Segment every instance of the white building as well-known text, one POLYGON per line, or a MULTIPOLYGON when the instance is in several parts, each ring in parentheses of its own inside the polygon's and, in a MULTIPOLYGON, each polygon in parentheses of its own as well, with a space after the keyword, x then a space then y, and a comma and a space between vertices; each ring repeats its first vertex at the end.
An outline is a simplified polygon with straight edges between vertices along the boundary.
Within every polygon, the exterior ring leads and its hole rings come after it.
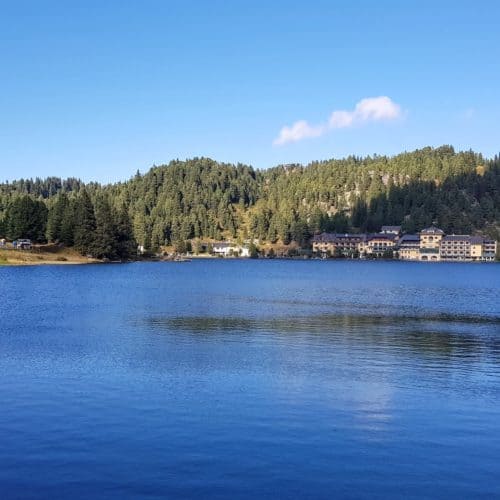
POLYGON ((401 226, 382 226, 380 233, 383 234, 387 234, 399 236, 401 235, 401 226))
POLYGON ((227 257, 231 256, 242 257, 249 257, 249 251, 248 247, 237 245, 227 242, 213 243, 213 254, 218 256, 227 257))

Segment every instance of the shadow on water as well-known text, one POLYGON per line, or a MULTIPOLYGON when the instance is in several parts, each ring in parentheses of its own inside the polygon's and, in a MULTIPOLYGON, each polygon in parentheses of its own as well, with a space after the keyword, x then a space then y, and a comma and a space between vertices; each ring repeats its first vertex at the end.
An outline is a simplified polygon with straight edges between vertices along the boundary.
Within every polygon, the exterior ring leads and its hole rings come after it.
POLYGON ((148 327, 156 332, 194 335, 207 337, 226 335, 285 336, 288 342, 293 335, 295 341, 310 343, 322 342, 330 344, 335 343, 354 346, 383 348, 389 351, 410 351, 424 355, 434 355, 444 357, 473 359, 486 356, 493 357, 496 362, 500 362, 500 317, 483 317, 475 315, 446 314, 408 315, 368 314, 341 314, 337 313, 290 317, 258 318, 233 316, 229 317, 196 316, 158 317, 150 317, 146 322, 148 327))

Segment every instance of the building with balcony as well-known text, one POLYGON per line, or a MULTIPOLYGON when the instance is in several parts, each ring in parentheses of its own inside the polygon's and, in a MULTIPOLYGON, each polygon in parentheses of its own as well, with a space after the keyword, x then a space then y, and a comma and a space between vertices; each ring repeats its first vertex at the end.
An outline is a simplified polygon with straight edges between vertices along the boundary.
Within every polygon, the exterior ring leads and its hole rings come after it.
MULTIPOLYGON (((442 260, 456 261, 471 260, 471 236, 467 235, 445 235, 440 242, 440 256, 442 260)), ((475 246, 475 252, 479 252, 476 244, 475 246)))
POLYGON ((346 233, 342 234, 336 233, 323 233, 314 236, 311 241, 313 254, 324 256, 341 256, 352 257, 360 253, 360 246, 366 238, 366 236, 362 234, 354 234, 346 233))
POLYGON ((432 225, 431 227, 424 229, 420 232, 420 248, 425 249, 439 249, 441 240, 444 235, 444 231, 432 225))
POLYGON ((323 232, 323 233, 316 235, 311 239, 312 247, 313 254, 319 255, 323 257, 329 256, 333 256, 335 252, 336 244, 336 235, 333 233, 329 233, 323 232))
POLYGON ((460 235, 445 235, 444 231, 434 226, 424 229, 418 234, 407 234, 399 237, 399 226, 383 226, 386 231, 375 234, 348 234, 326 233, 318 234, 312 238, 312 248, 313 254, 324 257, 330 256, 361 257, 378 257, 387 256, 391 252, 402 260, 429 261, 494 261, 497 253, 497 242, 480 236, 460 235))
POLYGON ((392 233, 380 233, 378 234, 368 235, 364 240, 360 248, 363 253, 367 255, 374 255, 380 257, 392 251, 396 248, 398 239, 397 235, 392 233))
POLYGON ((483 242, 482 255, 481 260, 488 261, 494 261, 496 257, 498 248, 498 242, 490 239, 485 239, 483 242))
POLYGON ((399 258, 403 260, 420 260, 420 235, 414 235, 410 234, 408 235, 403 235, 400 239, 398 244, 398 248, 399 258))
POLYGON ((480 236, 460 235, 445 235, 440 244, 440 252, 441 260, 454 261, 491 261, 495 260, 497 249, 497 242, 480 236))

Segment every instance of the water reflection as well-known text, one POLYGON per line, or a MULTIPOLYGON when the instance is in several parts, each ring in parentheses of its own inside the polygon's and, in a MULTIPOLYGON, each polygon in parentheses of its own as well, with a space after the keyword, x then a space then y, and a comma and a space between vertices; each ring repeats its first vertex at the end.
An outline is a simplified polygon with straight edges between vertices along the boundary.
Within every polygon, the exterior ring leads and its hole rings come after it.
MULTIPOLYGON (((334 416, 338 406, 350 408, 350 425, 366 433, 366 439, 385 439, 385 433, 393 427, 394 409, 401 405, 397 395, 408 391, 439 390, 448 396, 456 391, 463 398, 478 397, 496 400, 500 394, 500 365, 500 318, 461 314, 403 315, 341 314, 336 313, 282 317, 153 316, 146 320, 147 330, 168 339, 169 346, 183 339, 190 344, 219 346, 227 342, 243 346, 241 363, 236 370, 252 369, 255 362, 259 373, 282 374, 271 391, 274 397, 310 398, 312 394, 319 394, 323 405, 331 406, 334 416), (304 380, 314 379, 314 387, 304 387, 304 380)), ((297 406, 306 405, 305 401, 296 401, 297 406)))
POLYGON ((393 412, 395 390, 393 385, 385 380, 380 382, 357 388, 352 394, 351 404, 353 409, 353 416, 356 426, 369 434, 371 439, 381 439, 380 433, 386 431, 390 430, 391 423, 394 417, 393 412))
POLYGON ((415 315, 327 314, 269 318, 191 316, 181 316, 167 317, 155 316, 147 319, 146 324, 155 331, 164 332, 181 332, 202 335, 239 334, 253 334, 296 335, 295 340, 306 338, 310 340, 316 336, 321 336, 320 342, 339 343, 362 346, 371 346, 397 351, 404 350, 423 355, 474 360, 490 355, 500 360, 500 317, 483 317, 474 315, 444 314, 415 315))

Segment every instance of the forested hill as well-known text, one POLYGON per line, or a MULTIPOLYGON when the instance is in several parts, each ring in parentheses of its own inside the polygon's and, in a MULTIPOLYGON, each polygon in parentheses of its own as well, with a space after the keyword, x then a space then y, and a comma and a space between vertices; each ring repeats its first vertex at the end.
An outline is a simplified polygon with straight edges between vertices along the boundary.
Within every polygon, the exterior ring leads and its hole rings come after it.
POLYGON ((154 167, 144 175, 138 174, 129 181, 105 186, 93 183, 87 185, 76 179, 63 180, 56 178, 25 180, 0 184, 0 235, 11 239, 26 237, 38 241, 50 240, 76 246, 80 251, 97 256, 121 257, 133 251, 136 243, 154 250, 160 246, 197 238, 215 239, 255 237, 262 241, 306 244, 311 235, 319 231, 376 231, 384 224, 402 225, 406 231, 416 231, 434 222, 450 233, 484 233, 499 239, 500 215, 500 158, 486 159, 474 152, 456 152, 449 145, 438 148, 426 148, 394 156, 353 157, 312 163, 306 166, 294 165, 281 166, 263 171, 244 165, 223 164, 204 158, 172 162, 165 166, 154 167))

